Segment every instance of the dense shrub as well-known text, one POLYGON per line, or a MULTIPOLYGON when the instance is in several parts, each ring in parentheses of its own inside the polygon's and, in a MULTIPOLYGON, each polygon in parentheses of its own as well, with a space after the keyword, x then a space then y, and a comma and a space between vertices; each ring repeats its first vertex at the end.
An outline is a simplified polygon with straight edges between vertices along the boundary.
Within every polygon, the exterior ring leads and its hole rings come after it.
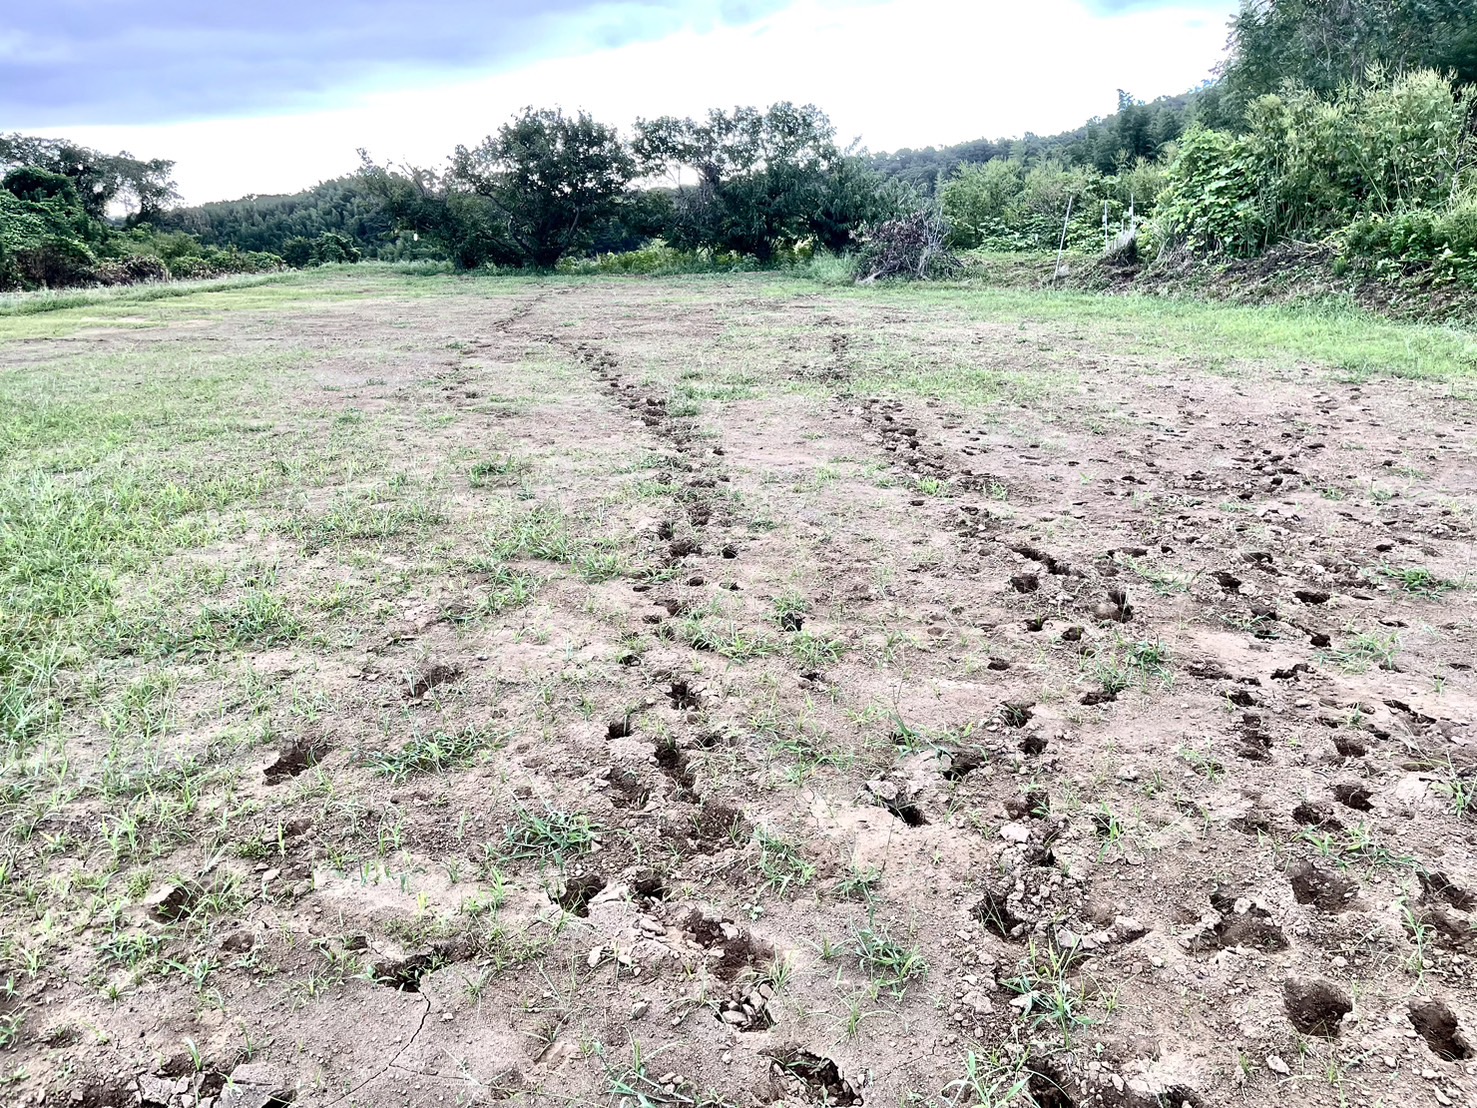
POLYGON ((1161 198, 1157 221, 1160 238, 1201 250, 1248 256, 1284 240, 1321 238, 1367 216, 1385 216, 1446 206, 1460 185, 1459 175, 1474 153, 1466 136, 1466 110, 1447 79, 1427 70, 1403 76, 1387 84, 1347 87, 1328 100, 1310 90, 1288 88, 1282 94, 1262 97, 1248 107, 1249 130, 1242 135, 1200 130, 1186 136, 1166 173, 1167 187, 1161 198))
POLYGON ((1070 202, 1072 217, 1067 227, 1067 245, 1087 249, 1103 246, 1105 216, 1111 236, 1120 234, 1152 212, 1156 196, 1162 187, 1162 169, 1141 161, 1113 176, 1104 176, 1094 168, 1049 161, 1028 167, 1018 160, 999 160, 979 165, 966 165, 940 188, 940 208, 950 227, 950 244, 956 247, 1030 251, 1054 249, 1059 245, 1070 202))

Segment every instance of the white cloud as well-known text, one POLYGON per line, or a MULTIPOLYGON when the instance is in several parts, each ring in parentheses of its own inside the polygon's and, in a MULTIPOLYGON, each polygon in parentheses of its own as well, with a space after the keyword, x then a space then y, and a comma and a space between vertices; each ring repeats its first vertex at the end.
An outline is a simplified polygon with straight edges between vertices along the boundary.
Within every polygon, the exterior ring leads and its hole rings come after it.
POLYGON ((685 31, 661 40, 535 63, 491 77, 366 96, 340 110, 257 118, 140 126, 70 127, 67 136, 102 149, 128 149, 140 157, 174 157, 182 193, 191 202, 297 189, 356 168, 356 147, 367 147, 376 158, 439 165, 457 142, 474 143, 525 104, 586 108, 604 121, 627 125, 637 116, 698 114, 711 107, 790 100, 816 103, 830 114, 844 141, 858 135, 874 151, 1065 129, 1113 110, 1119 86, 1145 98, 1186 90, 1205 78, 1221 54, 1231 2, 1222 11, 1189 6, 1138 10, 1114 16, 1095 14, 1080 0, 888 0, 862 7, 805 0, 748 27, 685 31))

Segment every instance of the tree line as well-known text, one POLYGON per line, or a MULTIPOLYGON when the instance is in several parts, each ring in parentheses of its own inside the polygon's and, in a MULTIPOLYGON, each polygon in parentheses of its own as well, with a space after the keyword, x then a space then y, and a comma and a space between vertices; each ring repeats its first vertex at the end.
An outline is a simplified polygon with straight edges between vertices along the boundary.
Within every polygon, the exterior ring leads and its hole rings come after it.
POLYGON ((812 250, 854 252, 872 229, 918 213, 955 248, 1052 250, 1062 241, 1085 250, 1126 235, 1142 247, 1249 255, 1288 240, 1327 239, 1350 255, 1477 273, 1477 201, 1469 92, 1477 78, 1477 5, 1460 0, 1246 0, 1231 24, 1227 57, 1213 79, 1194 91, 1145 103, 1120 91, 1116 112, 1064 133, 873 155, 839 145, 831 122, 818 107, 785 102, 685 118, 639 119, 627 134, 582 112, 526 108, 475 146, 458 146, 440 168, 381 164, 365 156, 360 172, 293 196, 254 197, 190 208, 175 206, 171 163, 104 154, 58 140, 0 137, 0 287, 172 276, 375 258, 439 258, 459 266, 554 267, 581 256, 618 255, 658 242, 673 255, 722 263, 773 264, 812 250))

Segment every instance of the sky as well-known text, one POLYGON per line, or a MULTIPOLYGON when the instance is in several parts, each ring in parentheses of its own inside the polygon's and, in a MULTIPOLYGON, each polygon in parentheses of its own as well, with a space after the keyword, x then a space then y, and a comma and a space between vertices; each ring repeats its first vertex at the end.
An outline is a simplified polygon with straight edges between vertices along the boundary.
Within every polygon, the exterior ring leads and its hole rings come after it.
POLYGON ((361 147, 377 160, 440 167, 457 143, 474 144, 524 105, 581 109, 625 129, 638 117, 699 115, 710 108, 788 100, 815 103, 830 115, 842 137, 878 151, 1069 129, 1114 109, 1119 87, 1143 99, 1188 90, 1209 76, 1222 53, 1235 0, 546 0, 224 0, 48 0, 10 5, 0 28, 0 130, 66 137, 102 149, 173 159, 181 194, 188 203, 297 190, 357 168, 361 147))

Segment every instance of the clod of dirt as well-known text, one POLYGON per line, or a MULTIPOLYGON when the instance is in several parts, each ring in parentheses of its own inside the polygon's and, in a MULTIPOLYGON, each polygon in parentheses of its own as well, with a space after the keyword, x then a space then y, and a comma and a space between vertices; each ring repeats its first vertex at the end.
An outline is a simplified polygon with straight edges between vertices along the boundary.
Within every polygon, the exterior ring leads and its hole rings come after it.
POLYGON ((330 747, 327 741, 322 739, 302 739, 280 750, 275 760, 264 769, 264 779, 267 784, 275 784, 300 774, 320 761, 328 752, 330 747))
POLYGON ((793 1046, 763 1050, 761 1054, 770 1058, 782 1083, 798 1087, 780 1090, 780 1096, 797 1095, 806 1103, 842 1106, 862 1105, 862 1098, 851 1084, 842 1077, 835 1062, 793 1046))
POLYGON ((1304 604, 1313 605, 1321 605, 1327 603, 1331 596, 1329 592, 1309 589, 1296 589, 1293 595, 1304 604))
POLYGON ((1335 871, 1325 869, 1308 860, 1298 860, 1289 867, 1288 874, 1296 901, 1301 904, 1312 904, 1324 911, 1332 913, 1342 912, 1350 908, 1352 898, 1357 891, 1356 885, 1335 871))
POLYGON ((1190 662, 1185 667, 1188 674, 1193 677, 1206 680, 1231 680, 1233 675, 1219 662, 1213 659, 1198 659, 1190 662))
POLYGON ((434 688, 453 682, 462 676, 463 670, 458 666, 437 663, 419 673, 411 676, 407 679, 404 695, 407 700, 419 699, 434 688))
POLYGON ((1345 806, 1358 811, 1367 812, 1372 810, 1372 794, 1369 789, 1361 785, 1350 783, 1341 783, 1332 786, 1331 791, 1335 799, 1345 806))
POLYGON ((1312 668, 1308 663, 1298 662, 1290 667, 1275 669, 1270 673, 1273 680, 1286 680, 1295 679, 1300 673, 1312 673, 1312 668))
POLYGON ((588 903, 607 886, 605 878, 597 874, 582 875, 566 879, 564 891, 557 896, 557 901, 564 910, 580 917, 588 916, 588 903))
POLYGON ((1040 588, 1039 576, 1034 573, 1022 573, 1010 577, 1010 585, 1015 591, 1023 594, 1034 593, 1040 588))
POLYGON ((1434 1054, 1445 1061, 1463 1061, 1473 1057, 1473 1049, 1460 1028, 1456 1015, 1444 1002, 1434 999, 1411 1001, 1408 1010, 1409 1020, 1434 1054))
POLYGON ((1019 941, 1029 923, 1013 910, 1006 894, 986 889, 982 899, 974 908, 972 913, 990 932, 1007 941, 1019 941))
POLYGON ((1254 707, 1259 706, 1259 702, 1255 698, 1248 690, 1237 688, 1227 695, 1228 701, 1232 704, 1239 707, 1254 707))
POLYGON ((1293 979, 1284 984, 1284 1007, 1290 1023, 1301 1033, 1330 1038, 1338 1035, 1342 1019, 1353 1010, 1352 1002, 1346 993, 1336 985, 1325 981, 1303 982, 1293 979))

